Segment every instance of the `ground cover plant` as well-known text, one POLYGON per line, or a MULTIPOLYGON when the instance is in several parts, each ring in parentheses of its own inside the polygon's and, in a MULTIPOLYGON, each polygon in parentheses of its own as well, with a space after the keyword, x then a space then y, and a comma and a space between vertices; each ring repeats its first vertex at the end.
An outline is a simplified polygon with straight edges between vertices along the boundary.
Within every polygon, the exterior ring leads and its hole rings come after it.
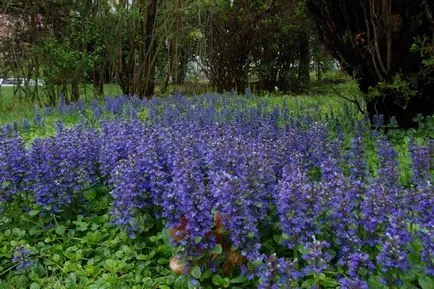
POLYGON ((246 96, 224 95, 204 95, 188 98, 178 94, 168 99, 141 100, 127 97, 107 98, 102 102, 66 104, 62 99, 56 108, 35 111, 32 117, 5 124, 0 133, 0 225, 0 288, 341 288, 434 288, 434 193, 432 184, 434 152, 433 118, 419 120, 421 129, 404 132, 384 129, 380 115, 373 126, 351 106, 335 109, 307 106, 301 102, 292 107, 286 98, 278 102, 253 96, 247 91, 246 96))

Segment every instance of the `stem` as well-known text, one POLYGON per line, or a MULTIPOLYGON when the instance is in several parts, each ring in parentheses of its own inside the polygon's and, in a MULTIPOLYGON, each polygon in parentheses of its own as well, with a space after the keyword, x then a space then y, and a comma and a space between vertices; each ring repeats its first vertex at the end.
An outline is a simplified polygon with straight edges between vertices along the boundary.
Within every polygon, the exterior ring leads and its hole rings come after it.
POLYGON ((9 271, 18 266, 18 264, 15 264, 9 267, 9 268, 4 271, 0 273, 0 277, 1 276, 5 274, 9 271))

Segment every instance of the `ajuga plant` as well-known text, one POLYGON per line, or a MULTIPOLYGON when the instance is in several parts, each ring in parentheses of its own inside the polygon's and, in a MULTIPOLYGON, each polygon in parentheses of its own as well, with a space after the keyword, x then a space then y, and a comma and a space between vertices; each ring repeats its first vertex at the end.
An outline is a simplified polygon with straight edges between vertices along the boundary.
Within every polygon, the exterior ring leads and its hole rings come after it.
MULTIPOLYGON (((25 144, 16 132, 5 130, 0 134, 0 204, 5 208, 20 195, 24 195, 43 212, 61 216, 69 207, 86 206, 88 200, 81 194, 87 189, 101 183, 110 189, 112 224, 128 232, 130 237, 141 240, 150 217, 165 224, 165 234, 175 250, 169 265, 177 274, 190 274, 194 286, 230 286, 230 277, 243 276, 242 282, 258 288, 321 288, 330 287, 353 288, 416 287, 433 278, 434 194, 432 183, 433 161, 433 140, 413 140, 406 151, 411 177, 408 184, 401 182, 398 152, 379 127, 372 134, 370 124, 360 117, 347 123, 352 129, 336 133, 336 119, 322 118, 316 109, 312 115, 290 112, 259 99, 256 106, 250 106, 244 97, 200 96, 191 99, 178 95, 167 100, 106 99, 105 106, 94 102, 87 107, 82 103, 68 105, 82 112, 91 112, 99 126, 90 129, 85 122, 70 129, 58 123, 55 135, 25 144)), ((16 252, 16 259, 28 259, 29 253, 23 249, 16 252)), ((40 114, 34 125, 41 125, 40 114)), ((68 107, 58 107, 64 113, 68 107)))

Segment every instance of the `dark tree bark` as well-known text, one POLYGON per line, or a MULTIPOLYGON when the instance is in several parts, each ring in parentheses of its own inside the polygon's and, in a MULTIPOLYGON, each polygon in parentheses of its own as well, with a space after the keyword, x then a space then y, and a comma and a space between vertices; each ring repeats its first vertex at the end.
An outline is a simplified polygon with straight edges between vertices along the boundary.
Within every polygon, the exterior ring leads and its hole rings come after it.
POLYGON ((119 51, 120 57, 120 61, 118 69, 118 83, 121 88, 122 92, 126 95, 132 94, 134 91, 133 83, 134 77, 134 67, 136 64, 135 58, 136 52, 136 44, 133 37, 130 35, 128 39, 124 40, 121 51, 119 51))
POLYGON ((146 59, 147 68, 145 89, 143 95, 150 99, 153 96, 155 87, 155 73, 156 43, 156 37, 155 32, 156 24, 157 0, 149 0, 148 2, 146 24, 145 47, 147 56, 146 59))
POLYGON ((366 96, 367 111, 371 119, 376 114, 383 114, 387 122, 393 115, 401 127, 410 127, 416 125, 411 121, 417 114, 430 115, 434 113, 434 104, 432 95, 434 94, 434 68, 423 64, 423 60, 434 56, 434 50, 421 56, 421 51, 414 52, 411 48, 417 38, 431 37, 430 41, 434 41, 434 22, 431 15, 434 10, 434 2, 425 0, 320 0, 308 0, 307 4, 314 17, 324 44, 347 72, 356 77, 361 90, 366 96), (408 92, 393 84, 397 76, 408 83, 408 92), (368 95, 370 88, 376 88, 379 93, 368 95))
POLYGON ((99 97, 103 96, 104 92, 104 86, 105 78, 104 71, 101 66, 97 65, 96 65, 93 71, 93 82, 94 92, 97 97, 99 97))
POLYGON ((263 32, 256 29, 261 20, 269 14, 276 4, 273 0, 265 4, 259 1, 239 0, 221 10, 219 8, 209 11, 208 22, 205 26, 205 49, 203 57, 201 57, 204 62, 205 72, 213 87, 219 92, 230 91, 234 89, 238 92, 243 92, 248 85, 248 75, 250 68, 251 61, 250 60, 251 46, 258 34, 263 32))
POLYGON ((187 72, 187 67, 189 60, 189 56, 187 52, 181 47, 179 52, 179 61, 176 76, 175 82, 177 85, 181 85, 185 83, 184 82, 187 72))
POLYGON ((303 31, 300 39, 299 50, 299 67, 298 76, 299 86, 302 91, 306 90, 309 86, 310 78, 310 62, 311 56, 310 47, 309 34, 307 31, 303 31))
POLYGON ((124 94, 129 95, 136 95, 142 98, 143 97, 151 98, 154 94, 155 82, 155 70, 157 51, 156 26, 156 20, 158 0, 140 0, 132 2, 134 9, 138 9, 139 14, 145 16, 140 19, 136 19, 130 23, 131 29, 128 39, 125 39, 122 48, 119 52, 121 60, 117 69, 118 82, 124 94))
POLYGON ((79 98, 80 96, 80 81, 79 79, 74 77, 71 81, 71 100, 72 102, 76 102, 79 98))

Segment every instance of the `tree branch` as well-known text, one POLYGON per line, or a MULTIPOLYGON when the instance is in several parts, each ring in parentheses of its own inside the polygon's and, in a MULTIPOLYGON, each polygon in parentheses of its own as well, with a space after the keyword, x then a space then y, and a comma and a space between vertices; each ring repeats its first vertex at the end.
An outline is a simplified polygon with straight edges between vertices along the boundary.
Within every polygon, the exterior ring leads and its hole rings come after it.
POLYGON ((341 94, 336 88, 332 87, 332 89, 336 94, 339 97, 356 105, 359 111, 363 114, 367 113, 362 109, 362 108, 361 104, 356 100, 358 99, 351 99, 341 94))

